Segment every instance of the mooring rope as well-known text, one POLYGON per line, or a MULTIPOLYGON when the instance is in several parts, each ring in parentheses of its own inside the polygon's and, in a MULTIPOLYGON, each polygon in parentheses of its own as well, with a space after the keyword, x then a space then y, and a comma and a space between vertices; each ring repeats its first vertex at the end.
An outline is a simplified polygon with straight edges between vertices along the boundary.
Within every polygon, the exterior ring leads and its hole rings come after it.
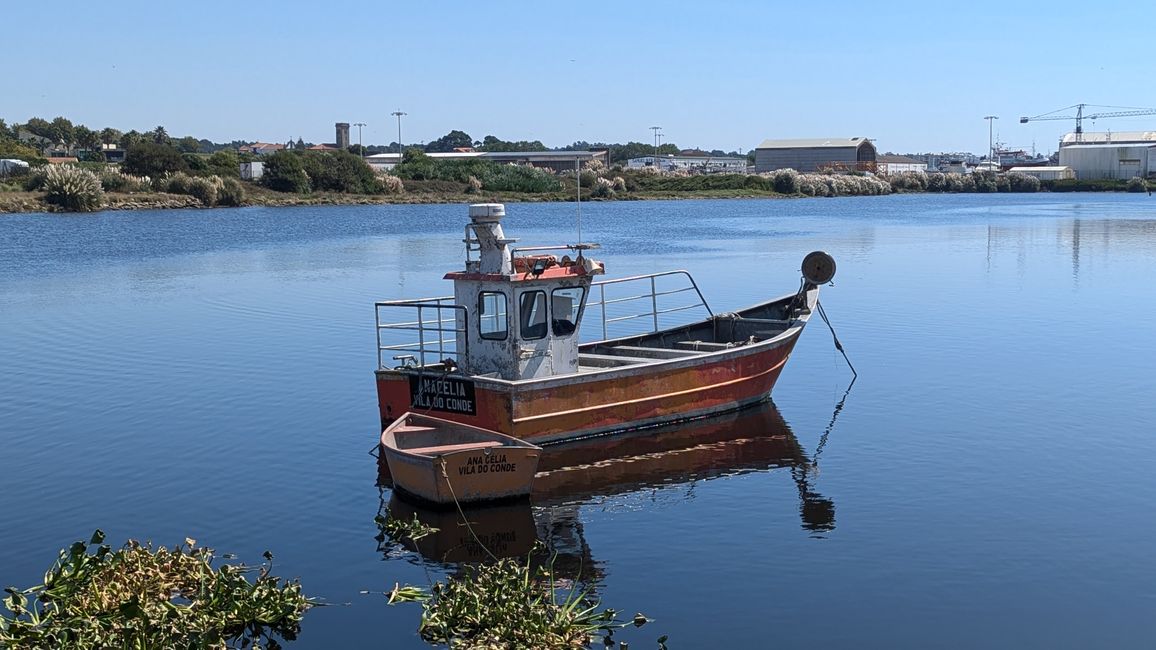
POLYGON ((464 524, 477 544, 495 561, 499 561, 499 558, 485 545, 474 531, 459 502, 446 470, 446 462, 444 457, 439 457, 441 473, 446 482, 448 488, 464 524))
POLYGON ((816 305, 818 313, 822 319, 827 325, 832 334, 835 347, 843 356, 853 374, 853 382, 857 377, 857 372, 855 369, 837 336, 834 329, 827 316, 821 302, 817 301, 816 305))

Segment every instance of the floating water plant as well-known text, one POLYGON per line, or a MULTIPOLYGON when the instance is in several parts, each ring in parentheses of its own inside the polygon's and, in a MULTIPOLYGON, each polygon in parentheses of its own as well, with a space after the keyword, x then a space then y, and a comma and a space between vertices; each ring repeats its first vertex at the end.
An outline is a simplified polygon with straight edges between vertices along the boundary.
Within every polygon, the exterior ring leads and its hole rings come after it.
POLYGON ((102 648, 280 648, 274 635, 287 639, 295 638, 303 613, 318 603, 304 596, 297 581, 283 581, 271 574, 272 554, 264 553, 267 562, 258 567, 230 563, 215 567, 213 550, 196 546, 193 539, 171 549, 129 541, 116 551, 104 543, 104 534, 98 529, 87 544, 81 540, 61 552, 57 561, 45 574, 43 584, 22 590, 9 587, 4 602, 9 614, 0 616, 0 648, 72 648, 83 650, 102 648))
MULTIPOLYGON (((640 614, 629 622, 621 622, 615 610, 602 607, 589 588, 581 588, 573 581, 556 579, 552 561, 537 567, 532 552, 531 557, 497 559, 492 562, 462 565, 457 572, 427 587, 395 584, 388 594, 390 604, 420 602, 423 609, 419 632, 425 642, 459 648, 511 648, 564 649, 589 647, 596 639, 611 646, 613 631, 632 623, 639 626, 650 620, 640 614)), ((375 520, 382 533, 396 543, 409 542, 414 543, 437 530, 422 523, 414 516, 411 521, 380 514, 375 520)))
POLYGON ((396 586, 390 594, 390 603, 418 601, 422 603, 423 611, 419 632, 427 642, 465 648, 538 648, 545 649, 587 647, 596 636, 604 637, 623 625, 612 608, 603 609, 589 591, 570 584, 564 587, 555 581, 551 565, 533 568, 530 561, 507 558, 490 563, 463 566, 459 572, 433 584, 429 590, 411 586, 396 586))

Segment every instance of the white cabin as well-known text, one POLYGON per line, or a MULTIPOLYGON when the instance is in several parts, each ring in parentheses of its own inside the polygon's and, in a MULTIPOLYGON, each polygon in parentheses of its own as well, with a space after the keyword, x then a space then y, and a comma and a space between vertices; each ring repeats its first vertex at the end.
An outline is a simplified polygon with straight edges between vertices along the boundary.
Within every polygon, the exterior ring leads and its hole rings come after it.
POLYGON ((592 244, 522 249, 524 253, 563 249, 576 252, 577 257, 534 254, 521 256, 511 245, 517 241, 505 237, 501 224, 505 211, 502 204, 476 204, 469 207, 470 222, 465 229, 466 270, 448 273, 445 277, 455 283, 455 303, 465 309, 457 314, 457 328, 466 338, 465 361, 472 375, 489 375, 508 380, 529 379, 579 372, 578 341, 582 315, 593 277, 604 272, 604 264, 584 257, 582 252, 598 246, 592 244))

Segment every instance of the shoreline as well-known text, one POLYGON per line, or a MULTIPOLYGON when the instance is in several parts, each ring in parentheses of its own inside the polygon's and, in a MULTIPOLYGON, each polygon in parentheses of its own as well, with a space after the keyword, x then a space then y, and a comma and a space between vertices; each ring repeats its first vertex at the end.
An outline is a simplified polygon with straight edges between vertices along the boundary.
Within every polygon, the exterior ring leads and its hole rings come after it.
MULTIPOLYGON (((486 202, 512 203, 574 202, 574 195, 567 192, 533 193, 484 193, 416 192, 397 195, 321 193, 303 195, 260 191, 249 194, 239 207, 284 207, 342 205, 419 205, 438 204, 455 205, 486 202)), ((668 191, 636 191, 624 196, 600 197, 583 196, 582 203, 726 199, 757 199, 780 200, 836 197, 813 197, 802 194, 784 194, 768 190, 750 189, 720 189, 716 190, 668 191)), ((92 212, 141 210, 214 209, 227 206, 206 206, 193 196, 158 192, 142 193, 105 192, 105 205, 92 212)), ((91 214, 66 210, 44 202, 45 192, 0 192, 0 215, 48 213, 91 214)), ((907 190, 883 195, 858 194, 849 196, 869 197, 902 194, 973 194, 977 192, 936 192, 907 190)), ((1046 194, 1128 193, 1121 190, 1089 190, 1057 191, 1040 190, 1046 194)))
MULTIPOLYGON (((414 193, 394 195, 322 193, 305 195, 291 194, 259 194, 247 197, 239 207, 287 207, 329 205, 421 205, 425 204, 514 203, 570 202, 574 200, 573 194, 558 192, 534 194, 520 193, 482 193, 414 193)), ((196 198, 188 195, 161 193, 104 193, 105 205, 91 213, 81 213, 62 209, 44 201, 45 192, 0 192, 0 214, 56 213, 85 214, 110 211, 181 209, 215 209, 228 206, 205 206, 196 198)), ((601 198, 584 196, 581 202, 622 202, 656 200, 720 199, 777 199, 810 198, 755 190, 706 190, 693 192, 640 192, 624 197, 601 198)))

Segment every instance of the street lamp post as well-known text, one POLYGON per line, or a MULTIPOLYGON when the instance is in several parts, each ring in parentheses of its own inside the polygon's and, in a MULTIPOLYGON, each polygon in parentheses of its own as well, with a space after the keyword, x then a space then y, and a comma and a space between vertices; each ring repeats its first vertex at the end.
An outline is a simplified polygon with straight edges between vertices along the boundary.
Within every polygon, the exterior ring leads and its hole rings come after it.
POLYGON ((358 127, 359 141, 359 153, 364 161, 365 156, 364 149, 362 142, 362 128, 367 124, 360 122, 354 124, 354 126, 358 127))
POLYGON ((403 153, 402 140, 402 131, 401 118, 408 113, 402 112, 400 109, 390 114, 397 117, 398 125, 398 140, 399 154, 398 163, 400 164, 403 153))
POLYGON ((659 139, 661 135, 660 131, 662 127, 660 126, 653 126, 648 128, 654 132, 654 164, 656 169, 659 169, 659 161, 658 157, 659 139))
POLYGON ((994 120, 999 119, 998 116, 990 115, 983 118, 989 122, 989 154, 988 158, 989 168, 994 156, 993 135, 993 126, 994 120))

